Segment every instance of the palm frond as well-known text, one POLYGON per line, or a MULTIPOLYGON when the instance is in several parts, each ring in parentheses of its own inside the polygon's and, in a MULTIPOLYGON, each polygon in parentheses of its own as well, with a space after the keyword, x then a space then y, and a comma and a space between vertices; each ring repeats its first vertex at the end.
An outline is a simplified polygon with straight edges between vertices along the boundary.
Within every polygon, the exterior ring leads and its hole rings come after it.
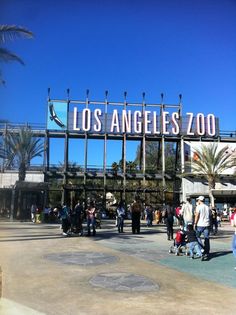
POLYGON ((4 48, 0 48, 0 61, 8 62, 12 61, 16 61, 22 64, 23 66, 24 64, 24 63, 22 59, 15 54, 10 51, 9 50, 4 48))
POLYGON ((197 172, 203 175, 206 175, 206 177, 217 178, 220 174, 226 170, 236 166, 235 160, 231 155, 227 153, 228 147, 228 146, 222 147, 224 148, 219 149, 217 144, 215 143, 211 143, 213 144, 206 145, 202 145, 201 148, 194 149, 195 154, 198 156, 198 159, 192 161, 191 164, 192 170, 193 172, 197 172))
POLYGON ((17 165, 19 170, 19 179, 24 180, 27 167, 29 167, 32 159, 41 155, 44 151, 44 145, 41 140, 34 137, 32 130, 28 127, 22 127, 17 132, 7 133, 4 138, 4 145, 0 148, 4 151, 0 151, 0 154, 3 155, 6 160, 6 166, 17 165), (21 173, 24 172, 24 174, 21 173))
POLYGON ((17 38, 33 38, 34 36, 32 32, 25 28, 20 26, 12 25, 0 25, 0 44, 4 44, 7 40, 13 40, 17 38))

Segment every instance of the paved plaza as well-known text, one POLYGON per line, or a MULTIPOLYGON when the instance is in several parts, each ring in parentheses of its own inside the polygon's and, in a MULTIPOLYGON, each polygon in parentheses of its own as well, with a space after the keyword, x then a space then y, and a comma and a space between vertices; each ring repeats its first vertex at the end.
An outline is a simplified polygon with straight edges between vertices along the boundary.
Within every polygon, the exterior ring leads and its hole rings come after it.
POLYGON ((103 220, 101 229, 98 228, 96 237, 62 237, 60 228, 58 224, 34 224, 30 222, 9 222, 0 220, 0 263, 2 270, 2 296, 0 300, 0 315, 7 315, 72 315, 95 314, 99 315, 122 314, 193 314, 236 314, 236 273, 234 269, 236 262, 231 251, 231 242, 233 231, 228 222, 224 222, 217 235, 211 237, 211 256, 209 261, 193 260, 184 255, 178 256, 169 253, 169 247, 173 243, 167 240, 164 225, 148 227, 142 222, 141 234, 132 235, 130 221, 126 221, 123 235, 119 234, 113 220, 103 220))

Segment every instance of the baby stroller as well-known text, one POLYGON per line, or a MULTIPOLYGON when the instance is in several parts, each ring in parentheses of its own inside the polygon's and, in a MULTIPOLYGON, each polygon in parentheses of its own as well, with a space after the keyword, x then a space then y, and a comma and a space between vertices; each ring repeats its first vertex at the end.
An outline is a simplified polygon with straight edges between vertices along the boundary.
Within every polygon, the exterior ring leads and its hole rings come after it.
POLYGON ((175 254, 176 256, 180 256, 178 255, 183 254, 188 255, 187 247, 186 243, 185 236, 184 232, 182 230, 178 230, 176 234, 173 245, 172 244, 169 250, 170 255, 171 254, 175 254))

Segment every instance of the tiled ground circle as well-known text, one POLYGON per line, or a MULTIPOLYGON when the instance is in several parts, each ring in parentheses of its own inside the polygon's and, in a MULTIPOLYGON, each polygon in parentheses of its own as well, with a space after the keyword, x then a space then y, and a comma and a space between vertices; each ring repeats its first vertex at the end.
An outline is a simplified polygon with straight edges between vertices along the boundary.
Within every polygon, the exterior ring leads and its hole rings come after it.
POLYGON ((136 292, 149 292, 158 291, 159 289, 159 285, 155 283, 151 280, 141 275, 139 275, 128 273, 104 273, 96 275, 90 280, 90 284, 94 286, 115 291, 136 292))
POLYGON ((68 252, 64 253, 54 253, 46 255, 45 258, 53 261, 65 264, 72 265, 82 265, 89 266, 89 265, 93 266, 107 264, 115 263, 118 259, 116 256, 113 256, 105 253, 95 252, 68 252))

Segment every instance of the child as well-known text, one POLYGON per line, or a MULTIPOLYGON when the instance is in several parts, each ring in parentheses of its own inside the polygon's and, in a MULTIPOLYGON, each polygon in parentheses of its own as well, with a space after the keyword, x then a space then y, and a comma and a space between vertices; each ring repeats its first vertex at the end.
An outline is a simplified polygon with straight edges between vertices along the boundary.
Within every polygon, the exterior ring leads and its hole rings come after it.
POLYGON ((171 253, 173 253, 173 249, 175 253, 175 255, 179 256, 180 250, 182 246, 186 246, 185 235, 184 230, 182 225, 181 225, 179 230, 176 233, 174 241, 174 245, 172 245, 169 251, 171 253))
POLYGON ((194 259, 194 252, 196 252, 196 257, 202 257, 202 254, 200 246, 198 242, 197 235, 196 237, 196 232, 194 231, 193 226, 194 225, 190 224, 188 225, 188 229, 186 233, 186 237, 188 245, 190 256, 191 259, 194 259))

